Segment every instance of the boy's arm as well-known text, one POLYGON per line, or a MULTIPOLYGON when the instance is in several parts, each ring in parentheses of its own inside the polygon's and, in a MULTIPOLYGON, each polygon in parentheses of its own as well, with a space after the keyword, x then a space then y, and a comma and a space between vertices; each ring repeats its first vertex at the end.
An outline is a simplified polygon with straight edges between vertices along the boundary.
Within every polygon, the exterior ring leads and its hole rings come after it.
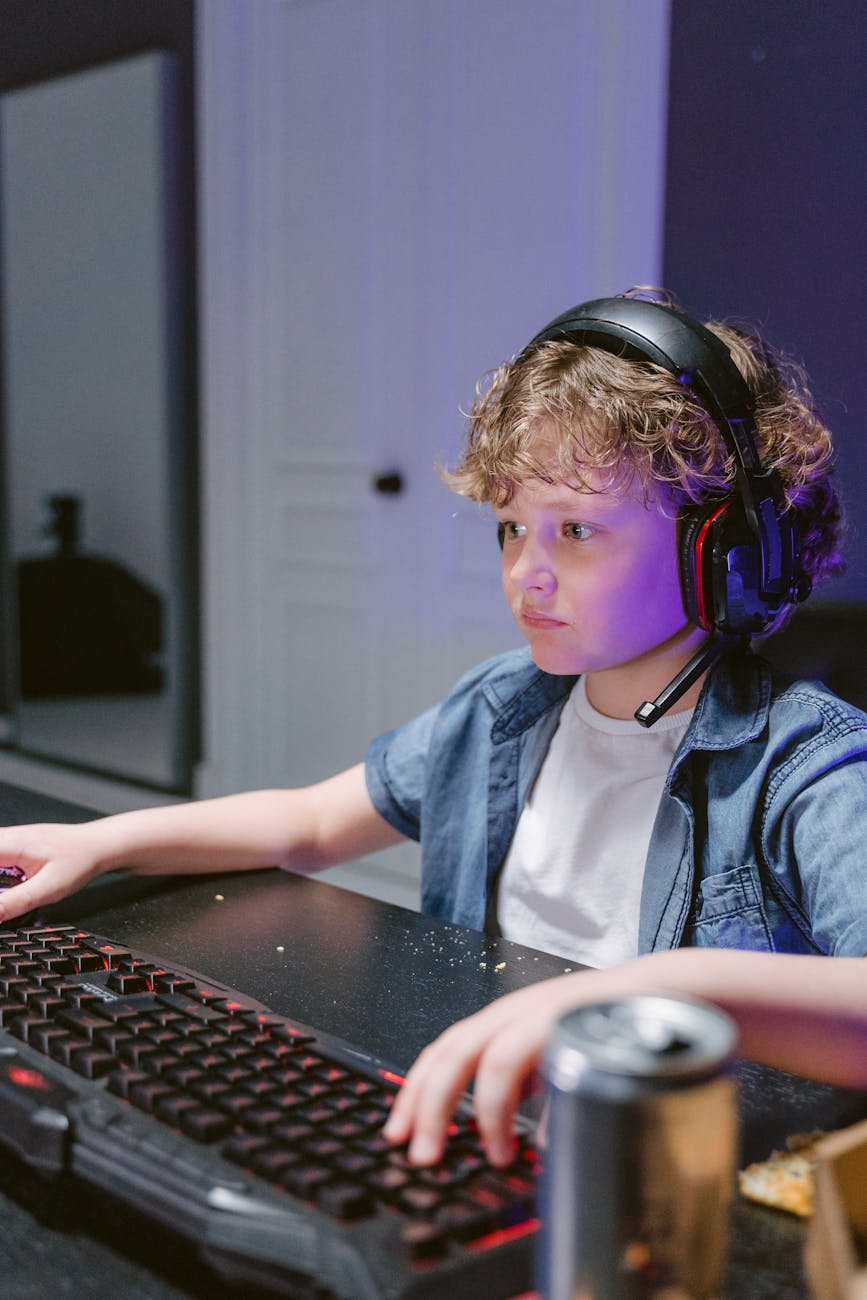
POLYGON ((439 1158, 451 1112, 474 1076, 474 1106, 480 1132, 492 1164, 508 1164, 513 1152, 512 1119, 523 1088, 538 1064, 556 1020, 570 1008, 583 1004, 647 991, 701 997, 731 1014, 739 1029, 739 1054, 750 1059, 839 1086, 867 1089, 867 958, 835 958, 694 948, 650 954, 610 970, 579 972, 545 981, 503 997, 475 1015, 452 1026, 420 1054, 394 1104, 385 1132, 392 1142, 411 1141, 409 1156, 414 1163, 429 1164, 439 1158))
POLYGON ((47 824, 0 829, 0 866, 19 866, 28 880, 0 895, 0 923, 31 909, 64 897, 103 872, 121 868, 141 874, 229 871, 279 865, 310 873, 399 842, 402 838, 377 812, 366 789, 363 763, 332 778, 304 789, 259 791, 210 800, 120 814, 79 824, 47 824))

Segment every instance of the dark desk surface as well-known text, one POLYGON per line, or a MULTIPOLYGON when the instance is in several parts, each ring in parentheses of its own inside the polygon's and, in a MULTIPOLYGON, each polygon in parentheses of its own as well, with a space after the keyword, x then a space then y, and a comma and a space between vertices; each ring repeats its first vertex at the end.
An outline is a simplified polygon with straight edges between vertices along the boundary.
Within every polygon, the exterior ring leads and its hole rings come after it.
MULTIPOLYGON (((454 1020, 475 1011, 500 994, 569 969, 568 962, 321 883, 275 871, 220 876, 156 879, 109 876, 43 913, 46 921, 72 920, 116 940, 214 976, 284 1013, 358 1043, 405 1070, 428 1041, 454 1020)), ((216 1299, 238 1294, 217 1282, 165 1234, 81 1189, 45 1184, 0 1155, 0 1273, 4 1293, 22 1300, 50 1295, 60 1297, 97 1293, 154 1300, 216 1299)), ((744 1067, 740 1076, 745 1159, 763 1155, 793 1132, 833 1126, 867 1114, 867 1099, 753 1067, 744 1067)), ((730 1275, 725 1295, 732 1300, 793 1300, 806 1295, 801 1262, 804 1224, 788 1216, 738 1201, 734 1213, 730 1275)), ((80 809, 0 784, 0 825, 39 820, 83 820, 88 815, 80 809)))

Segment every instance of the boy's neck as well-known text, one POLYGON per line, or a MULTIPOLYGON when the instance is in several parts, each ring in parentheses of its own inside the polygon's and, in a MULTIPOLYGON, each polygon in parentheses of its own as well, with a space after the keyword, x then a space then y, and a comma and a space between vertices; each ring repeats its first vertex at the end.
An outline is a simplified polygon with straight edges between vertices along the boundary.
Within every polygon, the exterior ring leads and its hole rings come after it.
MULTIPOLYGON (((656 697, 708 639, 707 633, 699 629, 687 628, 637 659, 614 667, 583 674, 588 701, 602 715, 617 719, 631 719, 642 702, 656 697)), ((694 708, 699 698, 706 674, 703 674, 669 710, 673 714, 694 708)))

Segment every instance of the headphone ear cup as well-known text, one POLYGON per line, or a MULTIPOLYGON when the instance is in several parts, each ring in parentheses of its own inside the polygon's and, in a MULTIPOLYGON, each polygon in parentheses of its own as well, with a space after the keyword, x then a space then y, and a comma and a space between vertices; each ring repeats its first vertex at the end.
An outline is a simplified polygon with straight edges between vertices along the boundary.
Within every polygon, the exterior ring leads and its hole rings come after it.
POLYGON ((679 547, 680 576, 685 610, 691 622, 707 631, 714 631, 713 554, 717 532, 716 523, 728 508, 729 502, 714 502, 709 505, 697 508, 681 516, 679 547))
POLYGON ((691 621, 706 631, 716 631, 730 636, 749 637, 765 630, 779 612, 780 603, 771 603, 761 592, 761 548, 747 522, 741 501, 737 498, 721 502, 716 502, 691 512, 682 519, 680 542, 680 569, 685 608, 691 621))

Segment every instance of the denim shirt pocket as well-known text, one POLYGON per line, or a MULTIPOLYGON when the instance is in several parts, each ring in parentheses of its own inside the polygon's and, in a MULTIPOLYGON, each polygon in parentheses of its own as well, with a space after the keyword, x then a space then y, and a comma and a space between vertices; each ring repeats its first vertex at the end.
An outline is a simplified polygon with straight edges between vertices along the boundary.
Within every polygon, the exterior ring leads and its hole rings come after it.
POLYGON ((691 917, 684 936, 684 944, 693 946, 730 948, 755 951, 774 951, 771 927, 763 905, 762 897, 750 866, 743 865, 705 877, 699 884, 691 917))

